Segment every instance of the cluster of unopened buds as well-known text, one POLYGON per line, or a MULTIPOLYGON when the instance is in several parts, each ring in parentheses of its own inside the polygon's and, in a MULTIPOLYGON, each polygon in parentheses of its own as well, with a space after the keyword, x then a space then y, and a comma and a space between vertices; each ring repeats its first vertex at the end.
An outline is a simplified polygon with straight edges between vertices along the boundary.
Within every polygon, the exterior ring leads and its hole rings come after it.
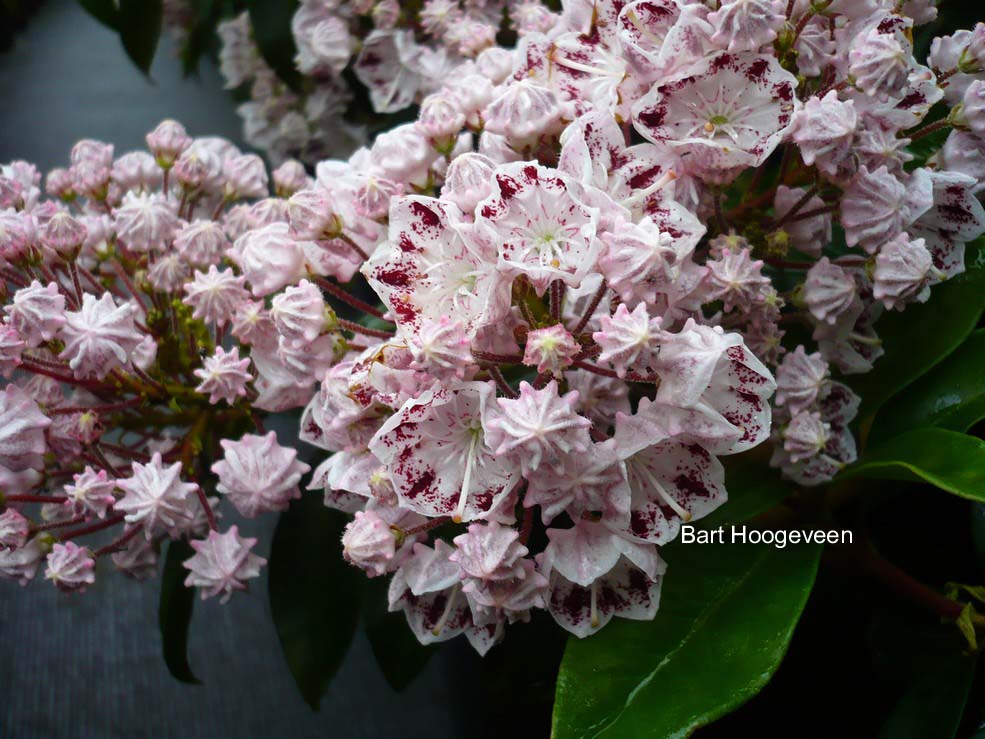
POLYGON ((928 67, 913 59, 912 28, 935 17, 930 2, 724 0, 719 4, 642 0, 567 4, 549 27, 524 34, 515 51, 486 49, 485 62, 466 58, 421 104, 417 121, 387 131, 346 160, 322 161, 310 180, 296 161, 280 166, 271 199, 258 161, 214 140, 189 141, 168 123, 148 138, 152 153, 121 157, 89 141, 76 147, 71 170, 49 174, 48 190, 72 206, 38 202, 33 169, 16 163, 4 170, 3 275, 10 289, 0 357, 15 381, 6 390, 0 449, 6 504, 0 571, 28 578, 48 548, 48 576, 67 587, 90 581, 92 559, 108 550, 127 571, 148 572, 156 537, 195 537, 189 580, 209 594, 240 589, 261 563, 234 529, 217 533, 205 478, 245 516, 284 509, 308 468, 271 436, 249 434, 257 413, 302 407, 300 438, 331 453, 307 483, 331 506, 354 515, 342 540, 345 558, 371 576, 391 576, 389 602, 425 644, 463 634, 482 653, 502 638, 505 626, 543 608, 577 637, 594 633, 615 616, 645 620, 655 615, 665 566, 657 549, 727 500, 722 457, 771 442, 774 466, 802 486, 825 483, 857 456, 850 427, 860 399, 834 376, 867 372, 881 354, 877 318, 933 294, 932 286, 963 271, 965 244, 985 232, 985 211, 978 199, 985 176, 985 26, 934 41, 928 67), (107 515, 80 531, 125 524, 121 539, 93 553, 54 533, 65 519, 107 515), (927 161, 914 161, 908 144, 949 127, 950 135, 927 161), (20 509, 38 501, 51 524, 26 520, 20 509), (796 344, 784 335, 791 325, 805 338, 796 344))

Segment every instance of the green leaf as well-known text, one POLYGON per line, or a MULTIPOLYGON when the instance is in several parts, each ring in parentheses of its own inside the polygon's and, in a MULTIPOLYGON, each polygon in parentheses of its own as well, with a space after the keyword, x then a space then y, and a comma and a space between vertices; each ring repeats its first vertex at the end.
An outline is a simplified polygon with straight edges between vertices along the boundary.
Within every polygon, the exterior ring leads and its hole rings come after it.
POLYGON ((848 382, 862 398, 861 418, 873 414, 891 397, 930 370, 961 345, 976 326, 985 305, 985 241, 979 239, 968 244, 966 252, 966 272, 932 288, 931 298, 927 303, 909 305, 904 312, 890 312, 880 318, 876 328, 886 353, 875 362, 873 371, 849 378, 848 382))
POLYGON ((183 585, 188 572, 183 563, 195 554, 186 540, 173 540, 167 546, 167 552, 161 579, 161 587, 159 605, 159 625, 162 637, 163 656, 169 671, 178 681, 195 684, 200 683, 190 668, 187 655, 188 632, 194 604, 195 589, 183 585))
POLYGON ((79 0, 79 3, 87 12, 101 23, 111 29, 118 30, 119 15, 119 11, 115 0, 79 0))
POLYGON ((985 416, 985 329, 976 330, 949 356, 931 372, 919 379, 880 410, 869 433, 869 444, 878 443, 907 430, 927 426, 933 426, 965 432, 985 416))
POLYGON ((682 737, 738 707, 761 689, 779 665, 814 582, 821 545, 798 545, 780 549, 769 546, 735 545, 673 545, 662 551, 668 563, 660 609, 652 623, 615 619, 598 634, 585 640, 569 638, 558 679, 553 720, 553 739, 583 737, 682 737))
POLYGON ((972 657, 956 655, 947 659, 912 685, 899 701, 879 734, 880 739, 922 739, 929 737, 948 739, 955 736, 967 701, 972 682, 976 660, 972 657))
POLYGON ((365 629, 378 665, 389 685, 399 692, 409 685, 424 668, 437 649, 432 645, 421 645, 408 627, 403 614, 399 612, 389 613, 387 595, 389 578, 377 577, 366 581, 363 603, 363 618, 365 629))
POLYGON ((299 4, 297 0, 280 0, 276 2, 269 0, 247 0, 246 5, 250 19, 255 41, 264 59, 283 81, 293 89, 297 90, 300 85, 300 76, 295 66, 296 49, 291 28, 291 22, 299 4))
POLYGON ((768 468, 766 460, 758 450, 754 450, 725 460, 725 480, 728 497, 727 502, 697 523, 702 528, 710 529, 723 525, 743 522, 777 505, 790 495, 791 489, 781 480, 777 471, 768 468))
POLYGON ((269 595, 273 619, 285 657, 305 701, 316 711, 321 698, 342 662, 354 634, 358 618, 362 573, 343 560, 340 541, 347 519, 342 513, 325 507, 317 494, 305 494, 302 498, 292 502, 289 509, 280 516, 272 542, 269 565, 269 595))
POLYGON ((131 60, 144 74, 148 74, 156 51, 162 28, 163 5, 162 0, 119 0, 118 28, 123 46, 131 60))
POLYGON ((972 436, 944 429, 925 428, 908 431, 866 451, 859 462, 847 468, 838 478, 843 479, 857 477, 928 482, 943 490, 963 497, 981 501, 985 500, 985 442, 972 436))

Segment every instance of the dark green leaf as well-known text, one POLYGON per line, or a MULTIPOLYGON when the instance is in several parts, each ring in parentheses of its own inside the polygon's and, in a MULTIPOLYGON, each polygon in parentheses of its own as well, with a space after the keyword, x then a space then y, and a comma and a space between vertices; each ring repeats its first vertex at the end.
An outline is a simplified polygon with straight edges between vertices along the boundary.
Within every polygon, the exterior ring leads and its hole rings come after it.
POLYGON ((421 645, 408 627, 403 614, 388 612, 387 592, 390 578, 377 577, 366 581, 363 604, 363 618, 367 635, 377 662, 389 685, 399 692, 411 683, 426 665, 437 649, 432 645, 421 645))
POLYGON ((738 707, 763 687, 782 660, 794 628, 813 585, 821 549, 820 545, 798 545, 785 548, 745 545, 674 545, 663 550, 668 567, 660 610, 652 623, 615 619, 597 635, 584 640, 569 638, 558 679, 553 721, 553 739, 580 737, 681 737, 738 707))
POLYGON ((316 711, 323 695, 346 654, 357 624, 361 586, 364 575, 356 568, 346 563, 342 556, 340 541, 347 518, 341 513, 325 507, 318 495, 307 494, 292 502, 288 511, 281 514, 272 543, 269 565, 269 594, 273 618, 286 660, 306 702, 316 711))
POLYGON ((216 40, 215 30, 219 20, 221 8, 218 0, 192 0, 190 6, 193 11, 185 40, 181 50, 181 57, 183 72, 186 76, 196 72, 200 58, 205 54, 216 40))
POLYGON ((291 22, 299 4, 297 0, 247 0, 246 4, 249 14, 255 41, 264 59, 285 83, 294 89, 298 89, 300 85, 300 76, 295 66, 296 49, 291 28, 291 22))
POLYGON ((936 368, 910 386, 879 411, 869 434, 869 444, 879 443, 907 430, 927 426, 933 426, 965 432, 985 416, 985 328, 975 332, 936 368))
POLYGON ((163 4, 161 0, 119 0, 118 27, 122 43, 129 57, 140 70, 148 74, 156 51, 162 27, 163 4))
POLYGON ((178 680, 187 683, 199 683, 189 665, 187 653, 188 632, 194 604, 195 590, 184 585, 188 570, 182 564, 195 553, 185 540, 176 540, 169 542, 162 575, 159 608, 159 625, 162 637, 163 656, 170 673, 178 680))
POLYGON ((886 353, 875 362, 873 371, 850 378, 849 383, 862 398, 861 418, 873 414, 891 397, 938 364, 961 344, 975 328, 985 306, 985 242, 981 238, 967 245, 965 273, 932 288, 932 294, 928 303, 909 305, 904 312, 892 312, 882 316, 877 325, 877 331, 886 353))
POLYGON ((923 739, 930 737, 949 739, 955 736, 966 704, 974 673, 975 658, 961 655, 955 655, 947 659, 934 669, 915 682, 899 701, 880 733, 880 739, 923 739))
POLYGON ((985 442, 972 436, 944 429, 925 428, 911 430, 867 450, 859 462, 846 469, 839 478, 863 477, 927 482, 945 491, 974 500, 985 501, 985 442))
POLYGON ((741 523, 777 505, 790 495, 790 488, 781 480, 777 471, 768 468, 766 460, 758 449, 725 460, 725 478, 728 500, 725 504, 697 523, 702 528, 712 529, 724 524, 741 523))
POLYGON ((104 25, 117 31, 119 19, 119 11, 115 0, 79 0, 79 4, 91 15, 104 25))

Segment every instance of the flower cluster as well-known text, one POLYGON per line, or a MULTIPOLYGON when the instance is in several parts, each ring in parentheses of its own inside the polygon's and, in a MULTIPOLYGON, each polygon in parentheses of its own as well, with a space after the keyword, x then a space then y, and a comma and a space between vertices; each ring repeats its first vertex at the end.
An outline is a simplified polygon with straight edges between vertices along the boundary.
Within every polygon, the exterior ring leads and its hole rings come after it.
MULTIPOLYGON (((250 435, 260 422, 256 414, 278 394, 260 368, 261 356, 241 356, 233 338, 257 333, 261 304, 251 299, 243 276, 230 260, 234 241, 241 233, 284 218, 284 201, 270 199, 264 162, 220 139, 190 137, 179 123, 167 120, 146 136, 148 149, 116 156, 112 145, 85 139, 72 148, 70 167, 51 170, 44 184, 49 198, 42 197, 40 172, 23 161, 0 167, 0 371, 5 379, 0 399, 0 575, 27 583, 43 565, 45 578, 65 590, 81 590, 93 583, 96 559, 108 558, 119 571, 141 579, 154 574, 162 540, 189 537, 196 554, 186 562, 188 584, 200 587, 204 595, 229 594, 257 575, 263 560, 250 551, 256 540, 240 537, 235 525, 220 533, 216 522, 219 500, 205 492, 214 488, 245 517, 286 507, 308 467, 296 460, 296 451, 279 446, 273 434, 250 435), (99 547, 92 538, 111 537, 99 547)), ((287 193, 308 183, 303 168, 295 161, 273 172, 277 189, 287 193)))
MULTIPOLYGON (((879 316, 929 298, 936 284, 963 271, 965 244, 985 232, 985 212, 978 198, 985 180, 985 25, 934 41, 928 67, 913 58, 912 29, 934 18, 931 2, 723 0, 719 2, 566 2, 560 14, 524 30, 516 47, 445 51, 451 71, 418 88, 378 48, 379 75, 366 82, 384 101, 397 90, 421 98, 417 121, 388 130, 345 160, 322 160, 311 180, 295 161, 276 170, 276 198, 263 198, 241 155, 226 150, 213 177, 213 143, 195 142, 157 168, 182 182, 180 199, 150 185, 118 201, 112 183, 87 199, 111 219, 102 261, 153 285, 162 316, 136 298, 76 295, 54 256, 47 285, 6 266, 4 276, 24 283, 11 300, 3 349, 17 371, 39 367, 90 383, 109 361, 116 382, 141 382, 140 401, 148 405, 178 355, 201 384, 180 399, 198 408, 273 412, 302 407, 300 439, 330 453, 307 482, 331 506, 354 515, 342 539, 344 557, 372 577, 390 576, 389 604, 425 644, 463 634, 483 653, 504 636, 505 626, 542 609, 577 637, 594 633, 614 617, 648 619, 656 614, 665 567, 658 548, 727 501, 722 458, 768 442, 785 477, 805 486, 827 482, 857 455, 850 426, 860 403, 843 376, 869 371, 880 356, 879 316), (158 341, 157 364, 137 372, 126 317, 153 332, 171 305, 182 305, 174 342, 198 338, 207 348, 202 362, 158 341), (184 238, 194 208, 216 214, 205 226, 229 241, 184 238), (930 157, 910 150, 950 131, 930 157), (236 196, 262 198, 252 205, 226 206, 236 196), (238 344, 219 345, 227 322, 238 344)), ((284 508, 307 469, 274 439, 208 423, 219 492, 245 516, 284 508)), ((176 452, 142 441, 141 455, 116 476, 117 458, 92 469, 102 503, 153 532, 176 533, 201 480, 166 466, 176 452)), ((197 543, 188 582, 225 595, 258 570, 248 545, 232 530, 197 543)), ((41 485, 50 414, 14 384, 18 444, 2 461, 14 486, 41 485)), ((3 182, 12 220, 39 209, 15 167, 3 182)), ((91 576, 66 543, 53 553, 55 581, 91 576)), ((301 5, 334 34, 351 6, 301 5)), ((84 191, 87 168, 74 165, 72 173, 49 176, 49 188, 84 191)), ((50 253, 72 238, 72 216, 46 224, 50 253)), ((327 52, 312 20, 306 62, 327 52)), ((458 4, 429 1, 420 14, 458 13, 458 4)), ((380 27, 386 3, 365 9, 380 27)))

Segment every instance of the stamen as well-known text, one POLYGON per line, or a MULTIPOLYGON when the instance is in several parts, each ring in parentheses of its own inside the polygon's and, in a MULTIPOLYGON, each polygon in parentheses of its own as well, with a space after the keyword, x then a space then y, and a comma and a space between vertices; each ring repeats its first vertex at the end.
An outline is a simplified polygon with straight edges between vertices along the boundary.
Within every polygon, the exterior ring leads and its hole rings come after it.
POLYGON ((657 480, 653 474, 644 465, 640 464, 634 468, 647 479, 667 506, 671 508, 680 518, 684 522, 690 521, 692 517, 691 513, 684 509, 667 491, 657 480))
POLYGON ((478 432, 472 430, 472 438, 469 445, 464 476, 458 504, 456 511, 452 518, 453 522, 458 523, 462 521, 467 503, 475 455, 475 449, 479 436, 478 432))
POLYGON ((430 632, 435 636, 439 636, 446 624, 451 614, 462 583, 456 583, 449 594, 443 611, 441 616, 430 632))

